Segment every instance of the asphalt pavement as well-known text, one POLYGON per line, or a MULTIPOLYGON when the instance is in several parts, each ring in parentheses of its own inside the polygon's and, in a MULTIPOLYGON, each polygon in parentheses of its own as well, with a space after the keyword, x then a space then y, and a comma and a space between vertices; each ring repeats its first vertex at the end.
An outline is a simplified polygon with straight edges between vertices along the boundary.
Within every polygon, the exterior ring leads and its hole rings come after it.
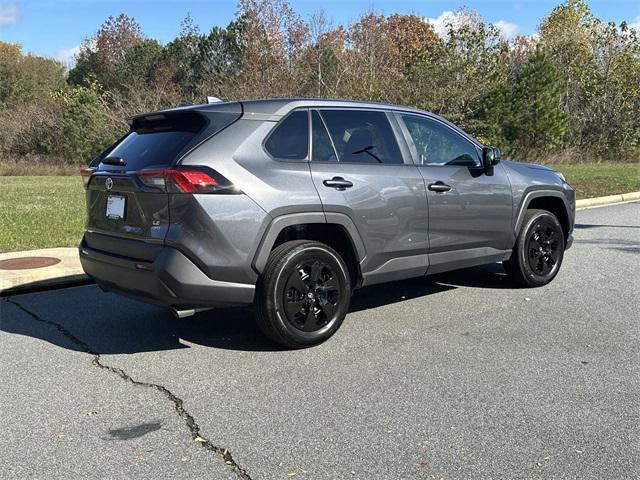
POLYGON ((432 479, 634 479, 640 476, 640 202, 578 211, 574 246, 567 253, 560 275, 548 286, 537 289, 513 288, 498 264, 358 290, 342 329, 328 342, 312 349, 293 351, 280 350, 261 336, 248 309, 220 309, 177 321, 165 310, 102 292, 93 285, 0 299, 0 478, 69 478, 432 479))

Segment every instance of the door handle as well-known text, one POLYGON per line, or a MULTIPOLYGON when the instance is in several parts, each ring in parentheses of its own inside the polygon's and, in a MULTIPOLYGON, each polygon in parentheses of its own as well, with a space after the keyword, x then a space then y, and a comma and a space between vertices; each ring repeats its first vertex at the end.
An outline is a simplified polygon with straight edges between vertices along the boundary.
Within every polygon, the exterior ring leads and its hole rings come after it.
POLYGON ((334 188, 340 191, 344 190, 353 186, 353 183, 341 177, 336 176, 331 179, 327 179, 322 182, 325 186, 334 188))
POLYGON ((451 186, 446 184, 445 183, 441 181, 437 181, 437 182, 429 184, 428 187, 429 190, 434 191, 438 193, 443 193, 451 190, 451 186))

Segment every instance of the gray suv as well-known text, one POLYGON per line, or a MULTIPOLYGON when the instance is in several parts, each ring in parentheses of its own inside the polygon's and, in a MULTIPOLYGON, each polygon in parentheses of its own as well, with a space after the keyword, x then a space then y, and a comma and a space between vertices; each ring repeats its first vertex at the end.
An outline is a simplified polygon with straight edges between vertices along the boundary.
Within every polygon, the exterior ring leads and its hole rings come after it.
POLYGON ((266 336, 287 347, 298 348, 318 344, 337 331, 349 309, 351 295, 355 288, 500 261, 514 281, 531 288, 547 284, 558 274, 565 250, 571 246, 575 212, 575 193, 560 174, 544 166, 500 160, 500 150, 484 146, 447 121, 428 112, 394 105, 311 99, 275 99, 197 105, 135 116, 128 133, 84 168, 88 214, 87 227, 79 250, 84 271, 103 289, 151 303, 170 306, 179 317, 222 305, 255 305, 257 322, 266 336))

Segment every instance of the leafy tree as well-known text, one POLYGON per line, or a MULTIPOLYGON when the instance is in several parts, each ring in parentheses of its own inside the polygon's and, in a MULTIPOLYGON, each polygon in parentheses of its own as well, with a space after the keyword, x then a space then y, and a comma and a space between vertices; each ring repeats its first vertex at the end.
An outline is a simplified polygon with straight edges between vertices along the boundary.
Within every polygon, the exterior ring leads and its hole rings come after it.
POLYGON ((629 28, 624 21, 621 25, 605 24, 595 18, 584 0, 567 0, 552 11, 543 21, 540 27, 540 41, 566 82, 566 87, 562 95, 564 110, 569 117, 568 132, 568 145, 591 156, 614 158, 619 155, 640 156, 640 114, 638 81, 640 65, 640 45, 637 31, 629 28))
POLYGON ((76 66, 69 73, 69 81, 75 85, 82 85, 96 79, 100 85, 107 89, 122 89, 126 83, 118 75, 122 70, 119 66, 122 62, 126 63, 127 51, 143 41, 144 37, 140 28, 134 19, 122 13, 117 17, 109 17, 99 29, 95 36, 85 41, 78 56, 76 66))
POLYGON ((191 58, 191 67, 194 73, 194 85, 201 96, 212 95, 226 98, 229 87, 238 81, 242 72, 242 67, 243 50, 241 38, 242 27, 242 18, 231 22, 226 28, 214 27, 207 35, 200 38, 195 55, 191 58))
POLYGON ((346 74, 346 68, 343 61, 347 33, 342 27, 335 28, 327 18, 323 11, 316 11, 310 18, 309 23, 310 41, 301 54, 298 66, 298 75, 303 83, 302 90, 316 97, 334 97, 339 96, 339 88, 346 74))
POLYGON ((448 22, 446 34, 438 43, 425 49, 413 67, 410 76, 412 83, 416 86, 414 104, 420 107, 445 116, 455 122, 475 133, 480 129, 473 121, 479 103, 492 90, 506 81, 507 71, 508 45, 494 25, 484 23, 477 13, 462 8, 457 14, 457 22, 448 22))
POLYGON ((172 80, 185 97, 190 98, 194 97, 196 71, 194 72, 194 63, 199 54, 199 47, 202 37, 198 28, 189 14, 181 23, 181 30, 178 36, 166 45, 163 54, 163 62, 168 65, 173 69, 172 80))
POLYGON ((79 53, 76 58, 76 65, 68 72, 67 81, 70 85, 75 85, 79 86, 91 81, 93 79, 103 79, 106 75, 97 53, 91 46, 90 40, 86 40, 82 45, 79 53))
POLYGON ((388 33, 387 18, 369 11, 350 27, 347 34, 347 41, 348 49, 345 53, 345 61, 349 74, 349 82, 346 86, 351 94, 358 98, 374 100, 390 101, 394 91, 393 86, 398 84, 402 77, 402 67, 396 60, 396 47, 392 38, 388 33))
POLYGON ((242 80, 233 93, 241 97, 295 96, 300 94, 296 68, 308 40, 308 27, 291 7, 287 0, 239 0, 239 16, 242 20, 240 37, 242 48, 242 80))
POLYGON ((61 88, 65 84, 64 69, 58 62, 48 59, 31 55, 24 55, 20 45, 0 42, 0 108, 28 102, 37 102, 47 98, 50 91, 61 88))
POLYGON ((579 141, 590 146, 598 156, 629 155, 637 155, 640 150, 640 66, 640 44, 637 31, 630 29, 625 25, 605 24, 595 19, 590 30, 590 40, 593 54, 588 64, 582 66, 590 73, 582 77, 580 86, 581 100, 580 109, 572 111, 571 118, 574 130, 580 134, 579 141))
POLYGON ((417 59, 420 53, 435 47, 438 43, 439 39, 432 26, 416 15, 412 14, 393 14, 387 18, 385 32, 389 37, 394 49, 394 56, 396 61, 404 71, 409 68, 417 59))
POLYGON ((150 39, 144 39, 134 44, 126 49, 121 59, 115 66, 115 74, 118 79, 119 88, 124 89, 133 89, 143 87, 151 83, 154 77, 156 65, 162 56, 163 48, 156 40, 150 39))
POLYGON ((65 106, 61 121, 61 128, 62 138, 57 147, 68 159, 74 162, 85 162, 97 154, 115 140, 114 132, 108 128, 108 118, 103 104, 100 99, 98 87, 95 83, 87 86, 78 86, 57 92, 54 96, 65 106))

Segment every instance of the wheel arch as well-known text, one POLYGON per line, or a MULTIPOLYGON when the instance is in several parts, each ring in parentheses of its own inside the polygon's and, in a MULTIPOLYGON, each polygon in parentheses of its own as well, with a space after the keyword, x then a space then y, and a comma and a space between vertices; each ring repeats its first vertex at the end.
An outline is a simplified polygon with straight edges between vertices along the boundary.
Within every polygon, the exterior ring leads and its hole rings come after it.
POLYGON ((274 218, 268 227, 258 247, 252 266, 256 272, 262 273, 272 250, 286 241, 303 239, 319 241, 328 245, 339 253, 343 258, 348 267, 352 285, 356 286, 361 282, 362 278, 360 263, 365 257, 365 251, 364 244, 352 220, 346 215, 337 213, 308 212, 304 213, 288 214, 274 218))
POLYGON ((546 210, 554 214, 558 219, 562 227, 566 241, 571 233, 572 227, 569 212, 569 206, 562 192, 554 190, 534 190, 525 194, 519 208, 514 227, 514 235, 517 237, 521 227, 527 210, 535 208, 546 210))

